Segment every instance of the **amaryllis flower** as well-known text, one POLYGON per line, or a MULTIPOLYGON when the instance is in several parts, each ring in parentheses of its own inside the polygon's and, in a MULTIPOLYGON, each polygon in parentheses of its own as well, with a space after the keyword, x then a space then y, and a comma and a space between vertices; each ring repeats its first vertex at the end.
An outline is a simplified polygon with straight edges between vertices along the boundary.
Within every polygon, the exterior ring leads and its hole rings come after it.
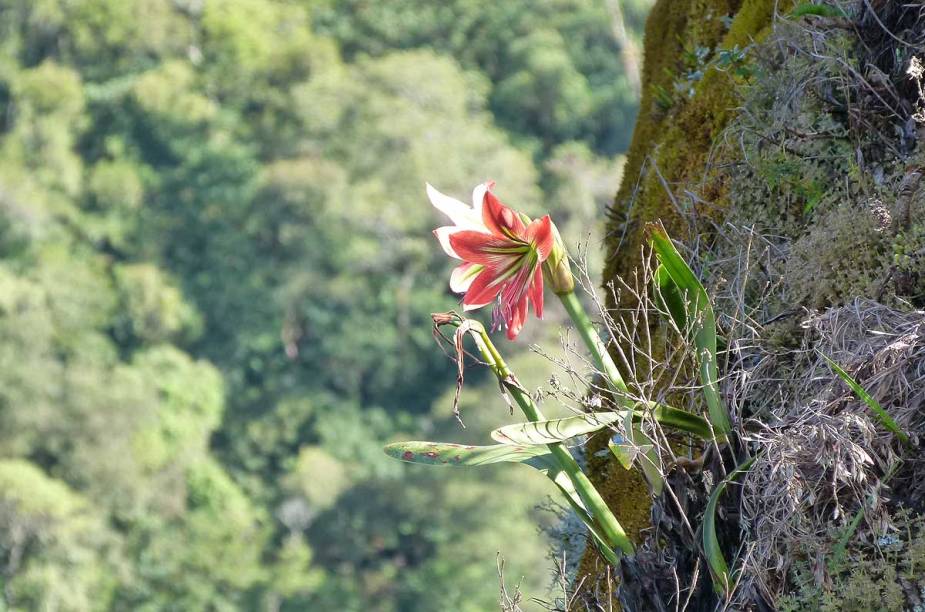
POLYGON ((449 285, 454 292, 465 293, 462 301, 464 310, 471 310, 495 303, 493 318, 496 327, 503 321, 509 339, 514 339, 522 329, 527 317, 530 303, 538 319, 543 315, 543 265, 555 246, 555 230, 548 215, 534 221, 502 204, 492 192, 493 181, 477 185, 473 192, 473 202, 471 207, 438 191, 428 184, 427 193, 433 205, 450 218, 454 225, 437 228, 434 233, 447 254, 464 262, 453 270, 449 285))

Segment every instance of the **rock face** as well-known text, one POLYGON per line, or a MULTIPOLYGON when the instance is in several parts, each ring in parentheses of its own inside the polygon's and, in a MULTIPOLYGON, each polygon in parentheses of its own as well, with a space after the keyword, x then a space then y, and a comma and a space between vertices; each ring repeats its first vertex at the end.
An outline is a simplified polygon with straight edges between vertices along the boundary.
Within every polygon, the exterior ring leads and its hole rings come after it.
MULTIPOLYGON (((909 572, 916 566, 922 496, 912 484, 920 473, 916 438, 925 421, 923 392, 911 391, 925 374, 925 179, 923 74, 916 59, 925 60, 925 2, 844 1, 828 5, 768 0, 659 0, 647 24, 640 113, 622 183, 608 218, 606 283, 638 277, 645 257, 645 223, 660 220, 680 244, 713 298, 726 355, 720 359, 724 395, 738 429, 728 452, 708 452, 702 472, 667 471, 674 498, 651 498, 643 478, 596 454, 607 442, 593 437, 587 446, 592 477, 640 547, 639 553, 614 572, 623 580, 618 596, 626 610, 675 609, 678 597, 692 609, 712 609, 725 598, 737 609, 896 609, 921 603, 918 584, 909 572), (744 456, 758 456, 740 490, 727 495, 719 515, 721 543, 731 566, 741 568, 736 588, 717 596, 702 561, 697 532, 708 491, 744 456), (901 445, 873 412, 844 387, 819 353, 844 365, 912 437, 912 445, 901 445), (894 546, 905 564, 874 562, 883 538, 899 529, 908 534, 894 546), (837 588, 841 604, 826 608, 837 588)), ((589 548, 581 565, 585 601, 607 597, 608 569, 589 548)), ((661 391, 695 411, 702 409, 685 389, 684 376, 661 391)), ((612 292, 608 306, 619 314, 638 307, 638 293, 612 292)), ((666 337, 665 326, 652 323, 649 335, 666 337)))

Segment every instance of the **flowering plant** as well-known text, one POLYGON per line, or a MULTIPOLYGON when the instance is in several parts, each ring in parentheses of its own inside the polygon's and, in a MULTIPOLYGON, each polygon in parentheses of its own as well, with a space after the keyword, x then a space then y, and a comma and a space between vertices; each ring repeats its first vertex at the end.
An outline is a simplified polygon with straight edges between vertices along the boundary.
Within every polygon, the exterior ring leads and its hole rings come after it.
MULTIPOLYGON (((452 222, 433 231, 445 254, 460 261, 450 276, 450 288, 461 295, 464 312, 493 305, 492 330, 504 327, 508 338, 514 341, 525 325, 531 307, 537 318, 543 318, 544 288, 549 287, 565 308, 613 396, 615 410, 547 420, 506 363, 483 324, 453 312, 433 314, 435 332, 451 327, 459 372, 457 392, 461 386, 466 338, 474 343, 483 361, 497 377, 503 393, 515 402, 527 418, 527 422, 502 427, 491 434, 497 445, 467 446, 449 443, 412 441, 389 444, 385 450, 391 456, 411 464, 468 466, 502 462, 521 463, 539 470, 554 482, 575 514, 584 522, 604 559, 617 564, 620 555, 634 553, 634 545, 597 490, 575 460, 566 444, 567 440, 621 424, 628 440, 615 436, 608 447, 627 468, 638 462, 655 495, 663 490, 663 477, 658 468, 658 449, 639 425, 646 418, 702 439, 722 443, 732 427, 718 391, 716 363, 716 327, 707 294, 659 224, 650 227, 650 243, 660 263, 653 276, 658 292, 666 302, 665 308, 680 329, 686 330, 695 346, 709 418, 658 403, 635 399, 577 296, 567 253, 557 228, 548 215, 534 220, 502 203, 493 192, 494 183, 489 181, 474 187, 471 206, 444 194, 428 184, 426 190, 431 203, 452 222)), ((727 588, 730 578, 718 547, 713 523, 705 523, 703 534, 708 563, 718 588, 727 588)))

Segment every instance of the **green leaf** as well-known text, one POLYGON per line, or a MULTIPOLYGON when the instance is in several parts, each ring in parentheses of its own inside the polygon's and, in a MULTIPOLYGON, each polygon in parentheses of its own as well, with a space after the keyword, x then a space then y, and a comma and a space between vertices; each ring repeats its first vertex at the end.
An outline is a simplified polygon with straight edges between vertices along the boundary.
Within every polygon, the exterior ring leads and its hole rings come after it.
POLYGON ((603 555, 612 563, 618 563, 617 556, 607 543, 602 531, 593 518, 587 511, 569 476, 560 468, 558 463, 543 445, 525 446, 514 446, 507 444, 484 446, 476 446, 420 441, 390 443, 384 449, 387 454, 404 462, 440 466, 473 466, 497 463, 521 463, 534 468, 546 475, 562 493, 569 505, 589 529, 603 555))
POLYGON ((631 419, 627 418, 624 425, 629 444, 638 449, 636 458, 642 468, 643 474, 656 496, 660 495, 663 489, 664 481, 660 469, 660 459, 658 449, 653 440, 643 432, 640 426, 632 423, 631 419))
POLYGON ((645 441, 652 442, 636 425, 633 429, 634 442, 618 434, 612 437, 608 444, 608 448, 622 466, 628 470, 632 468, 634 464, 638 462, 645 478, 650 485, 654 494, 659 496, 663 489, 664 481, 658 468, 658 454, 655 445, 645 441))
POLYGON ((668 308, 679 328, 683 330, 690 328, 697 353, 698 367, 711 423, 716 434, 722 439, 732 429, 727 410, 719 394, 717 364, 717 333, 714 313, 705 289, 681 256, 663 228, 660 224, 648 224, 650 242, 663 269, 656 281, 662 283, 666 283, 665 274, 675 283, 678 296, 684 296, 684 317, 675 316, 678 305, 668 308))
POLYGON ((614 434, 608 443, 608 448, 625 470, 631 470, 636 459, 637 451, 621 434, 614 434))
POLYGON ((504 444, 485 446, 477 446, 421 441, 408 441, 389 444, 384 449, 387 455, 405 462, 429 465, 446 466, 473 466, 500 463, 523 463, 528 460, 549 453, 544 446, 519 446, 504 444))
MULTIPOLYGON (((648 414, 662 425, 672 427, 687 432, 705 439, 712 439, 714 434, 709 422, 701 416, 688 411, 653 402, 648 405, 648 414)), ((635 420, 639 420, 646 411, 635 410, 635 420)))
MULTIPOLYGON (((585 435, 602 429, 625 417, 629 411, 612 411, 548 420, 513 424, 502 427, 491 432, 491 437, 496 441, 504 444, 539 445, 561 442, 580 435, 585 435)), ((654 402, 650 402, 645 405, 638 403, 632 412, 634 421, 638 421, 648 415, 663 425, 693 434, 704 439, 711 439, 713 435, 709 422, 702 417, 693 413, 654 402)))
POLYGON ((880 422, 885 428, 893 433, 905 444, 909 444, 909 437, 883 407, 845 370, 837 363, 824 354, 820 352, 820 354, 834 371, 852 390, 857 396, 867 404, 877 417, 880 422))
POLYGON ((578 436, 594 432, 607 427, 621 418, 627 411, 601 412, 549 420, 513 424, 499 428, 490 433, 493 440, 506 444, 517 444, 528 445, 557 443, 578 436))
POLYGON ((711 494, 706 507, 703 521, 702 538, 703 548, 716 592, 722 595, 728 593, 731 584, 728 566, 719 544, 716 529, 716 510, 719 498, 727 485, 749 469, 756 458, 751 458, 740 465, 725 479, 718 484, 711 494))
POLYGON ((664 265, 658 265, 653 276, 653 281, 656 286, 655 296, 659 306, 668 311, 672 319, 682 333, 686 333, 688 327, 685 301, 677 286, 666 269, 664 265))

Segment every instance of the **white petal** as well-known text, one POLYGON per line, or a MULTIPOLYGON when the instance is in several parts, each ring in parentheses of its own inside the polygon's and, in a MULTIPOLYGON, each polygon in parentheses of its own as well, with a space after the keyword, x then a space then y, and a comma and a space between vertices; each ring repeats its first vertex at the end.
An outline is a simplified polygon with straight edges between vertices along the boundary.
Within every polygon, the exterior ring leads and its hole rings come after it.
POLYGON ((433 206, 445 214, 452 220, 454 224, 461 228, 481 231, 485 231, 485 227, 482 221, 480 212, 478 213, 472 208, 457 200, 440 192, 427 182, 426 186, 427 194, 433 206))
POLYGON ((450 279, 450 287, 453 292, 458 293, 464 293, 468 290, 472 283, 478 275, 484 268, 482 265, 467 262, 453 269, 450 279))
POLYGON ((487 181, 476 186, 473 191, 472 195, 473 209, 481 220, 482 208, 486 192, 490 190, 494 184, 494 181, 487 181))
POLYGON ((437 238, 446 254, 457 259, 462 259, 454 250, 450 242, 450 236, 462 230, 463 229, 456 226, 443 226, 434 230, 434 234, 437 238))

